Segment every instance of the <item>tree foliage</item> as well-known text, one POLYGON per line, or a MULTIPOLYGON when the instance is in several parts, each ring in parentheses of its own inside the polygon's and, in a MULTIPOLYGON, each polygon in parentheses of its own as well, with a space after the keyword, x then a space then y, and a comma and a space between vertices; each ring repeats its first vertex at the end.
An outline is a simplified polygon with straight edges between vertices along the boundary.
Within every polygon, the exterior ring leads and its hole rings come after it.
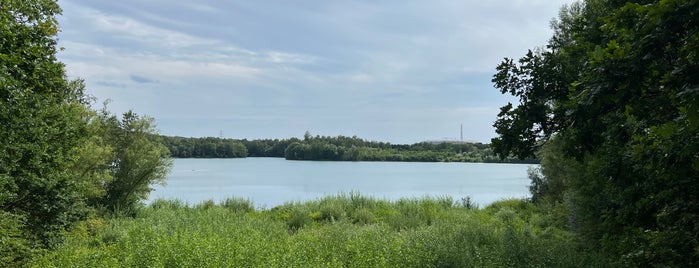
POLYGON ((173 157, 180 158, 240 158, 248 156, 248 151, 243 142, 235 140, 211 137, 201 138, 193 138, 175 137, 161 136, 163 143, 169 150, 173 157))
POLYGON ((383 142, 368 141, 357 137, 338 136, 334 137, 326 136, 312 136, 307 131, 303 140, 294 141, 286 148, 284 157, 289 160, 314 160, 337 161, 393 161, 416 162, 533 162, 537 161, 531 158, 523 161, 512 158, 500 159, 494 154, 488 144, 474 143, 443 142, 439 143, 423 142, 412 144, 394 144, 383 142))
POLYGON ((137 207, 139 201, 146 199, 151 190, 151 184, 165 183, 164 179, 169 171, 172 164, 169 157, 170 153, 162 143, 153 124, 153 119, 148 117, 141 117, 131 111, 124 113, 120 119, 115 115, 111 115, 105 110, 98 116, 103 126, 103 137, 112 147, 114 151, 110 163, 109 170, 113 179, 105 182, 105 193, 102 203, 109 211, 132 214, 137 207))
POLYGON ((168 166, 166 149, 153 137, 154 130, 149 119, 128 112, 120 123, 111 116, 100 115, 89 108, 92 98, 84 93, 85 88, 82 80, 67 80, 63 64, 56 59, 56 35, 59 30, 56 17, 61 11, 55 0, 9 0, 0 2, 0 126, 0 238, 0 263, 11 267, 20 265, 35 249, 49 247, 61 241, 61 235, 64 230, 99 207, 112 207, 116 204, 132 204, 147 195, 147 184, 163 178, 168 166))
POLYGON ((55 242, 59 231, 77 219, 84 209, 80 197, 76 192, 77 186, 68 172, 73 149, 84 141, 86 125, 81 116, 85 102, 82 88, 66 80, 63 65, 55 59, 57 24, 55 17, 61 10, 54 1, 1 1, 0 6, 0 123, 0 201, 0 209, 21 219, 23 232, 33 241, 46 246, 55 242))
POLYGON ((532 51, 518 61, 506 59, 498 67, 493 82, 501 91, 519 97, 519 105, 509 104, 503 107, 494 126, 499 136, 492 142, 501 158, 512 154, 521 157, 532 155, 554 137, 560 149, 544 151, 544 158, 556 155, 574 162, 579 168, 552 167, 553 163, 542 160, 543 170, 557 171, 547 175, 547 180, 564 182, 563 191, 571 210, 571 226, 591 241, 595 241, 637 265, 667 265, 694 266, 699 262, 699 154, 699 75, 699 1, 668 0, 664 1, 635 1, 590 0, 564 7, 553 25, 554 33, 546 48, 532 51))

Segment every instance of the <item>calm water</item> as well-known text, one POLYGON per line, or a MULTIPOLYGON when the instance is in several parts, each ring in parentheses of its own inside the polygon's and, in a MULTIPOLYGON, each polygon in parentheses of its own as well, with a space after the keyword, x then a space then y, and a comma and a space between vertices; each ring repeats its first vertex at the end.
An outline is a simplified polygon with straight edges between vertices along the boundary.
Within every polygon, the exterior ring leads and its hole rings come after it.
POLYGON ((256 207, 269 208, 291 201, 313 200, 323 196, 357 191, 363 195, 392 200, 409 197, 439 196, 450 196, 457 200, 469 195, 478 205, 483 206, 503 198, 520 198, 528 196, 528 187, 527 168, 532 165, 512 164, 451 163, 362 162, 335 162, 287 161, 282 158, 246 158, 244 159, 175 159, 172 171, 168 177, 166 186, 155 186, 155 191, 151 193, 151 200, 159 198, 179 199, 192 205, 211 198, 217 202, 233 196, 252 199, 256 207))

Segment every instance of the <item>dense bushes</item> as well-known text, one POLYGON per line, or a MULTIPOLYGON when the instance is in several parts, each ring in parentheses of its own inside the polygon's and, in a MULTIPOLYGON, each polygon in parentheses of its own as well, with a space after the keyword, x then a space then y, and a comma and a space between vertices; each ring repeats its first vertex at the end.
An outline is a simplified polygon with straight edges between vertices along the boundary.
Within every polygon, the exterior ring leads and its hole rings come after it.
POLYGON ((493 140, 494 149, 503 157, 514 155, 526 157, 541 149, 542 174, 532 174, 535 182, 533 195, 539 204, 566 209, 569 227, 589 243, 617 255, 631 266, 650 267, 699 267, 699 89, 699 1, 666 0, 662 1, 633 1, 587 0, 563 8, 557 20, 552 23, 554 34, 546 46, 529 52, 519 60, 505 59, 498 67, 492 81, 501 92, 519 98, 519 103, 504 105, 494 125, 499 137, 493 140))
POLYGON ((0 264, 9 267, 19 266, 34 253, 61 244, 63 230, 96 212, 112 212, 120 208, 130 208, 148 194, 150 184, 162 178, 168 169, 168 152, 157 140, 150 120, 128 111, 120 118, 105 111, 100 114, 90 108, 92 96, 86 95, 83 80, 68 80, 62 63, 56 59, 58 26, 56 17, 61 11, 56 1, 46 0, 30 1, 0 1, 0 256, 0 264))
POLYGON ((458 206, 449 198, 405 199, 393 202, 375 199, 354 194, 345 194, 303 203, 290 203, 268 210, 231 210, 224 204, 241 203, 237 198, 218 205, 188 207, 177 201, 155 201, 150 207, 143 209, 135 219, 114 218, 103 224, 80 224, 70 233, 68 241, 61 247, 33 260, 30 266, 43 267, 107 267, 160 266, 192 267, 205 266, 230 267, 511 267, 605 267, 612 265, 607 258, 592 251, 585 253, 568 231, 545 225, 541 220, 543 212, 524 200, 510 200, 496 203, 483 209, 471 209, 458 206))
POLYGON ((0 263, 8 265, 17 265, 28 259, 31 256, 32 250, 30 242, 26 237, 22 230, 23 224, 23 218, 20 216, 0 210, 0 235, 0 263))

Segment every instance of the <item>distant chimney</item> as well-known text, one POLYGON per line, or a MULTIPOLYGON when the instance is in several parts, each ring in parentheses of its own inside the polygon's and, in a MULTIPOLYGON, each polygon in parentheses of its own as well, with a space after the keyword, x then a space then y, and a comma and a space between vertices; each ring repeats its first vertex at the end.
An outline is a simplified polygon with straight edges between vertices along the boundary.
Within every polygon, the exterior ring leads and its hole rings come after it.
POLYGON ((461 124, 461 131, 460 140, 463 141, 463 124, 461 124))

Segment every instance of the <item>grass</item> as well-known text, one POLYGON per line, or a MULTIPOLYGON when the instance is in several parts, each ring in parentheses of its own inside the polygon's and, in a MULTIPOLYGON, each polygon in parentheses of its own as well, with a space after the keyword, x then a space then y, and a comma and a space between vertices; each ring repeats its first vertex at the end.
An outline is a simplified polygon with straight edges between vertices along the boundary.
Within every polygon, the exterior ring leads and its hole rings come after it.
POLYGON ((586 267, 603 267, 611 265, 598 254, 582 253, 582 248, 568 232, 555 226, 546 226, 545 214, 525 200, 500 201, 482 209, 467 207, 446 197, 434 198, 407 199, 391 202, 351 193, 328 197, 304 203, 289 203, 267 210, 257 211, 248 199, 229 199, 218 204, 208 201, 190 207, 178 201, 160 200, 141 210, 135 218, 89 219, 80 223, 68 233, 66 241, 60 247, 34 258, 28 266, 37 267, 586 267))

